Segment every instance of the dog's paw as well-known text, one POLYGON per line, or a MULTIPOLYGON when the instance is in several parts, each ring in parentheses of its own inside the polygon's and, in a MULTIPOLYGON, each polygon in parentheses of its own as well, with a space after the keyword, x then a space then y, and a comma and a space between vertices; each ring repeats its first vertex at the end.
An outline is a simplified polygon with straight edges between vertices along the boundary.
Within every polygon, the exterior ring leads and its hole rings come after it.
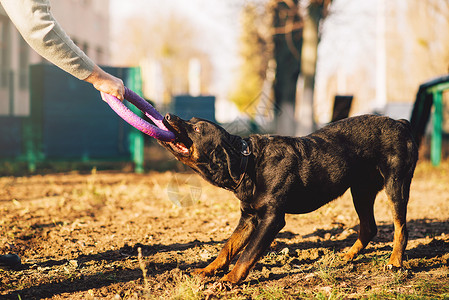
POLYGON ((347 252, 349 253, 343 253, 339 254, 339 256, 342 260, 347 261, 352 261, 356 256, 357 255, 347 252))
POLYGON ((213 285, 215 289, 223 291, 231 291, 234 286, 235 285, 231 283, 226 281, 221 280, 219 281, 214 283, 214 285, 213 285))
POLYGON ((413 276, 413 272, 405 267, 404 266, 398 267, 391 264, 387 264, 384 269, 386 271, 388 271, 395 274, 395 276, 399 275, 401 277, 399 278, 407 279, 405 278, 410 278, 413 276))
POLYGON ((210 284, 204 292, 205 300, 214 299, 219 299, 218 295, 222 292, 232 290, 233 286, 228 283, 227 283, 219 281, 217 282, 212 283, 214 284, 210 284))
POLYGON ((209 276, 213 276, 215 272, 211 271, 213 272, 207 270, 206 268, 201 268, 203 269, 195 269, 192 273, 192 274, 197 275, 203 277, 209 276))
POLYGON ((241 278, 236 278, 236 277, 232 275, 232 272, 227 274, 220 279, 220 283, 221 281, 222 283, 232 287, 233 286, 239 284, 241 282, 241 278))
POLYGON ((385 264, 384 270, 387 271, 401 271, 405 270, 403 266, 399 266, 399 267, 392 264, 387 264, 386 266, 385 264))

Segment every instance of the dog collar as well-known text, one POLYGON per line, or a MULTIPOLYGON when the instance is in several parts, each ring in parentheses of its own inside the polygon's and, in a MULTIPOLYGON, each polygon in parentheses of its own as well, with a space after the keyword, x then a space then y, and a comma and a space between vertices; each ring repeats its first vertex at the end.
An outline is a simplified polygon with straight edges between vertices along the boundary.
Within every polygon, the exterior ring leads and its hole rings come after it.
POLYGON ((246 141, 242 139, 242 148, 241 153, 244 157, 248 157, 251 153, 251 151, 250 151, 248 143, 246 141))
POLYGON ((248 163, 248 159, 251 154, 251 151, 248 144, 245 140, 242 139, 242 148, 240 152, 242 155, 241 161, 240 164, 240 173, 241 173, 239 181, 234 189, 234 191, 239 187, 243 180, 244 176, 245 176, 248 163))

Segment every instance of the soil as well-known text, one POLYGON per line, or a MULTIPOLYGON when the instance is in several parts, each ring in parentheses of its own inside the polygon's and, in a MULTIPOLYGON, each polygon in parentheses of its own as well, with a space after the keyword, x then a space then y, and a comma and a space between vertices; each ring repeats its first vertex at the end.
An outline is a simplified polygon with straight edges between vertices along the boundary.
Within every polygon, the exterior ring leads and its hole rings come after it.
POLYGON ((232 286, 219 284, 224 271, 211 278, 202 278, 190 274, 196 268, 203 267, 216 256, 238 222, 239 216, 239 201, 229 192, 212 186, 192 173, 150 172, 142 175, 120 172, 98 172, 94 169, 86 175, 78 172, 20 177, 0 177, 0 254, 16 253, 21 257, 23 265, 15 270, 0 270, 0 298, 11 299, 102 299, 219 299, 280 299, 311 298, 323 299, 394 298, 407 297, 449 299, 449 161, 436 169, 425 162, 420 162, 413 181, 408 211, 409 242, 407 247, 405 267, 401 270, 386 270, 385 265, 392 250, 393 228, 388 201, 383 191, 377 197, 375 211, 379 232, 364 252, 352 262, 347 263, 341 260, 339 254, 347 251, 357 237, 358 221, 349 193, 314 212, 303 215, 287 215, 286 225, 264 256, 256 265, 242 285, 232 286))

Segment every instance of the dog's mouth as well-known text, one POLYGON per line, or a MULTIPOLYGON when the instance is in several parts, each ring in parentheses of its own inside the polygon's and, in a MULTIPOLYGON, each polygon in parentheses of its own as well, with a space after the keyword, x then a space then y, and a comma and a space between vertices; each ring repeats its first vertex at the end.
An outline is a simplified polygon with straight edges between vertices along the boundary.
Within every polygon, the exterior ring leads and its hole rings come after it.
POLYGON ((168 146, 170 150, 176 154, 184 156, 190 156, 190 149, 193 143, 188 136, 186 131, 183 126, 185 122, 180 118, 170 114, 167 114, 163 120, 164 125, 172 132, 174 133, 176 137, 174 141, 170 142, 162 142, 167 146, 168 146))
POLYGON ((184 156, 188 156, 190 153, 189 147, 188 149, 182 142, 175 141, 173 142, 168 143, 171 148, 176 152, 184 156))

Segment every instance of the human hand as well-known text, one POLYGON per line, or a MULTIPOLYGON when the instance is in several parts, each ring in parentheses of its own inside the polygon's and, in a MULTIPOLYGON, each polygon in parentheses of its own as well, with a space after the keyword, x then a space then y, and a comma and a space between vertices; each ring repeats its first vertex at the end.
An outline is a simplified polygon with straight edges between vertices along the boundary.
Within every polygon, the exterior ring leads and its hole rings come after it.
POLYGON ((97 90, 111 95, 117 98, 123 102, 125 89, 124 84, 122 80, 106 72, 96 65, 90 76, 83 80, 90 83, 91 83, 97 90))

